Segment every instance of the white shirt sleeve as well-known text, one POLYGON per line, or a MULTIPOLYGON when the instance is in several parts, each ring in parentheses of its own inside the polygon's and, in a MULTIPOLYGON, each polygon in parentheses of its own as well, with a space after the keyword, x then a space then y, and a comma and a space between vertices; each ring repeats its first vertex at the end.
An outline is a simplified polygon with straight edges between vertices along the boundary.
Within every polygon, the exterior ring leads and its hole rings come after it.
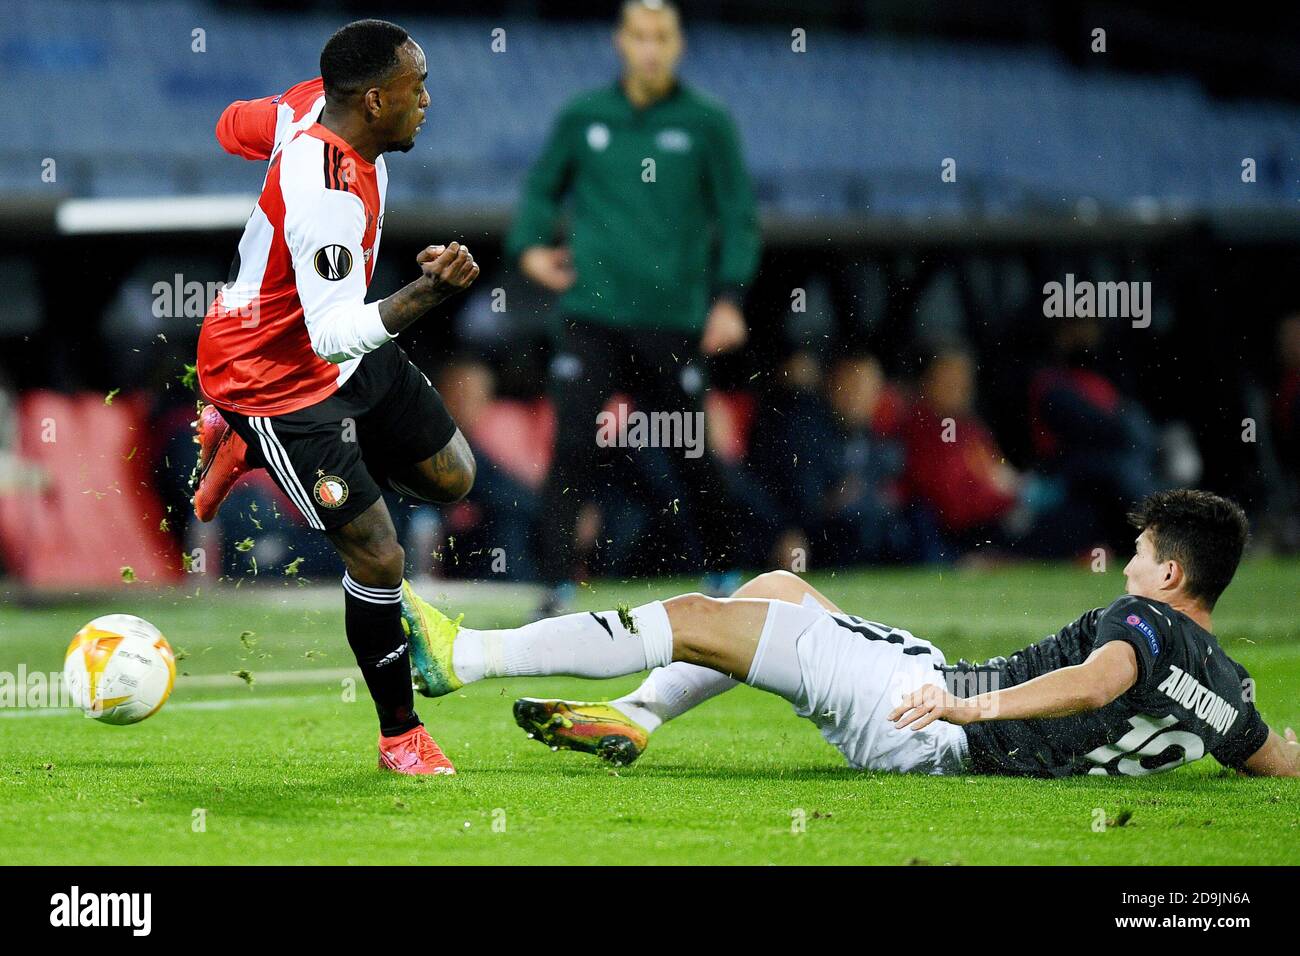
POLYGON ((322 189, 293 203, 286 196, 285 239, 293 261, 296 285, 313 350, 323 359, 337 364, 373 351, 395 337, 383 327, 378 302, 365 304, 367 289, 362 241, 365 229, 364 203, 354 194, 338 190, 322 189))

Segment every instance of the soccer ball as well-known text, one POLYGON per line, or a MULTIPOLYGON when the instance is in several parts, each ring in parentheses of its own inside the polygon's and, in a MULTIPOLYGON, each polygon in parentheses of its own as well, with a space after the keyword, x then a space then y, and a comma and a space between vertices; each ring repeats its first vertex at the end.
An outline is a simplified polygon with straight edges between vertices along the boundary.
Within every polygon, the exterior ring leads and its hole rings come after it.
POLYGON ((156 627, 139 617, 125 614, 111 614, 96 618, 77 632, 68 648, 65 659, 64 678, 67 689, 86 715, 110 724, 131 724, 145 719, 160 709, 171 693, 175 677, 175 659, 171 647, 156 627))

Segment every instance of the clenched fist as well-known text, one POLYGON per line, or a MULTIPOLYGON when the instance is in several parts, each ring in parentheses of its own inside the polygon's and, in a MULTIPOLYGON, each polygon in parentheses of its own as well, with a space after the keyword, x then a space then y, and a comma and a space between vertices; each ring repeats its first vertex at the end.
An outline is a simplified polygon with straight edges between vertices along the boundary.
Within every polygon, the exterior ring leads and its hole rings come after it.
POLYGON ((430 245, 418 253, 416 259, 426 280, 432 283, 434 290, 444 298, 469 287, 479 275, 480 269, 467 247, 454 241, 447 245, 430 245))

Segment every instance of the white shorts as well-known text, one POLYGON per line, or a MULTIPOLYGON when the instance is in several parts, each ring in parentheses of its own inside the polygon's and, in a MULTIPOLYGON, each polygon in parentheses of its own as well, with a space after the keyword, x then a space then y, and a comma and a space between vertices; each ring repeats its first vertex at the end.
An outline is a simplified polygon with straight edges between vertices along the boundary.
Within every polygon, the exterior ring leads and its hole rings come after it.
POLYGON ((958 726, 937 720, 920 730, 898 729, 886 718, 904 695, 927 683, 945 687, 943 675, 935 669, 946 662, 940 650, 906 631, 847 615, 829 613, 809 595, 800 606, 776 600, 766 622, 764 634, 794 634, 802 684, 795 706, 796 713, 811 720, 856 769, 955 775, 966 772, 968 756, 965 730, 958 726))

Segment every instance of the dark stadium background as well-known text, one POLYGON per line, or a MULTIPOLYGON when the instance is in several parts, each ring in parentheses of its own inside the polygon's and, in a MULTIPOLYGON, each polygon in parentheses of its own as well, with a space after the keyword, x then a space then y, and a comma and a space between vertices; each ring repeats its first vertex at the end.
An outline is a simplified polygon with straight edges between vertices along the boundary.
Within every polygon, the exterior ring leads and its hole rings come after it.
MULTIPOLYGON (((1256 547, 1287 552, 1299 545, 1300 414, 1288 411, 1300 369, 1287 366, 1279 329, 1300 307, 1295 268, 1300 245, 1300 12, 1202 12, 1187 4, 859 2, 759 2, 683 3, 687 38, 684 78, 728 104, 739 124, 764 219, 764 263, 745 304, 754 338, 742 353, 715 360, 713 387, 763 407, 779 403, 782 364, 800 347, 827 364, 842 350, 870 349, 905 401, 929 348, 960 338, 978 359, 977 409, 1010 463, 1025 474, 1039 468, 1027 394, 1057 330, 1042 312, 1042 285, 1072 274, 1098 281, 1151 281, 1156 304, 1150 329, 1107 324, 1096 366, 1160 428, 1184 422, 1202 464, 1196 484, 1240 499, 1257 523, 1256 547), (807 290, 808 312, 791 313, 791 289, 807 290), (790 53, 790 33, 806 29, 808 53, 790 53), (957 183, 940 181, 943 158, 958 160, 957 183), (1106 29, 1106 53, 1089 51, 1093 28, 1106 29), (1241 182, 1241 159, 1256 160, 1256 182, 1241 182), (1241 440, 1245 419, 1257 423, 1255 442, 1241 440)), ((526 287, 500 249, 520 181, 558 105, 576 91, 613 78, 612 3, 505 2, 456 5, 453 19, 428 4, 288 3, 53 0, 0 4, 0 562, 13 588, 43 590, 114 585, 127 564, 145 581, 178 577, 181 550, 216 542, 231 575, 245 567, 235 543, 253 536, 266 566, 315 548, 308 535, 258 517, 256 494, 239 499, 215 531, 187 521, 183 483, 194 455, 184 429, 195 398, 181 381, 198 333, 196 316, 153 317, 155 282, 221 282, 264 169, 221 153, 210 131, 225 102, 275 93, 312 74, 321 42, 346 19, 374 14, 400 21, 428 50, 434 118, 411 155, 393 157, 384 242, 372 298, 409 279, 413 253, 427 243, 462 237, 485 268, 476 293, 402 338, 430 375, 453 355, 487 363, 499 399, 528 408, 540 395, 548 354, 544 325, 550 302, 526 287), (52 407, 61 451, 49 459, 37 433, 52 407), (122 428, 120 455, 90 440, 122 428), (484 296, 503 287, 511 307, 493 314, 484 296), (507 53, 489 53, 490 32, 506 29, 507 53), (183 207, 179 202, 233 196, 233 202, 183 207), (192 29, 204 29, 206 51, 192 51, 192 29)), ((483 504, 472 500, 443 513, 402 512, 405 539, 441 556, 418 571, 485 578, 490 572, 469 544, 450 556, 447 537, 472 541, 483 504)), ((671 544, 595 568, 619 575, 675 572, 671 544)), ((1082 555, 1096 542, 1122 547, 1110 520, 1065 550, 1082 555)))

